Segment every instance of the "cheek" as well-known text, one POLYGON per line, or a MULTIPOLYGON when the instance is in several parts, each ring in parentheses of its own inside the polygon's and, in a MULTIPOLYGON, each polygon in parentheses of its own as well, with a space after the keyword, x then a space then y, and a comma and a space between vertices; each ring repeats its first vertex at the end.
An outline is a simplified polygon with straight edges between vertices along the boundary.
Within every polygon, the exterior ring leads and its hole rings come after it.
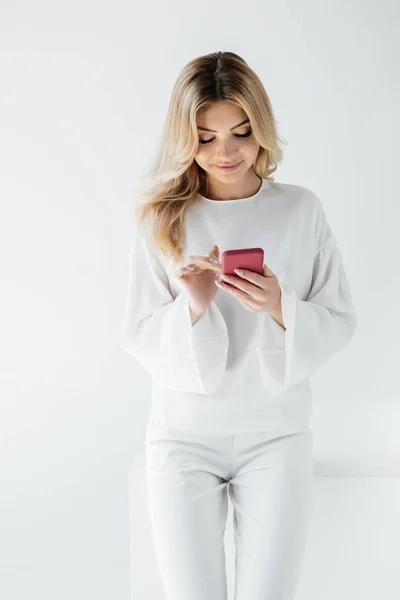
POLYGON ((206 158, 209 154, 209 147, 208 149, 207 145, 199 145, 197 150, 195 156, 201 159, 204 158, 206 158))
POLYGON ((243 149, 243 151, 248 159, 252 161, 254 161, 258 154, 259 150, 260 147, 258 143, 254 141, 250 142, 249 140, 249 142, 243 149))
POLYGON ((198 163, 201 166, 208 163, 211 155, 209 151, 205 148, 201 146, 200 146, 196 153, 195 154, 195 159, 198 163))

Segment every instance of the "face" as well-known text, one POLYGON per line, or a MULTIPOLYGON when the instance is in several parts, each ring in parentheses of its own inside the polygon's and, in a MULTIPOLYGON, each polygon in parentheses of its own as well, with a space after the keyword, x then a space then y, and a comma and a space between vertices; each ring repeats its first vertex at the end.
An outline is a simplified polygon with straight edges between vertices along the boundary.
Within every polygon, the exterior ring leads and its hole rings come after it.
POLYGON ((196 120, 199 142, 198 149, 194 158, 198 165, 206 172, 211 185, 219 187, 223 184, 238 182, 251 172, 253 178, 252 166, 256 159, 260 147, 254 138, 247 114, 239 107, 227 101, 218 101, 206 110, 197 114, 196 120), (232 170, 219 168, 224 163, 241 163, 232 170), (205 128, 214 131, 204 131, 205 128))

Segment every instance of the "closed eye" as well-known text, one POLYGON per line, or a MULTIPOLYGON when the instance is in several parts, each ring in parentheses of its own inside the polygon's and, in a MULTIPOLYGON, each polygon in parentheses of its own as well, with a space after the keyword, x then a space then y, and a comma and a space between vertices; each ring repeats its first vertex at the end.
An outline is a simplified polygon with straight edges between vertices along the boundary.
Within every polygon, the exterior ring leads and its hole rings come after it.
MULTIPOLYGON (((246 138, 250 136, 252 132, 252 130, 250 130, 244 134, 233 134, 238 138, 246 138)), ((207 144, 213 141, 216 138, 212 138, 209 140, 203 140, 199 139, 199 143, 202 144, 207 144)))

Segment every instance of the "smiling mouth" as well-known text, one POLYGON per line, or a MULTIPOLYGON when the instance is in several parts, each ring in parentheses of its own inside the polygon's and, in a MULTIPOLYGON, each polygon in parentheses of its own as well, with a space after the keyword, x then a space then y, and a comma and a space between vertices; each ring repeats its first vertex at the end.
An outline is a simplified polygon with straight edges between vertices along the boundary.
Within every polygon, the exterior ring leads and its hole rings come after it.
POLYGON ((218 168, 223 169, 229 169, 234 168, 240 165, 242 161, 240 161, 236 163, 227 164, 217 165, 219 164, 214 165, 218 168))

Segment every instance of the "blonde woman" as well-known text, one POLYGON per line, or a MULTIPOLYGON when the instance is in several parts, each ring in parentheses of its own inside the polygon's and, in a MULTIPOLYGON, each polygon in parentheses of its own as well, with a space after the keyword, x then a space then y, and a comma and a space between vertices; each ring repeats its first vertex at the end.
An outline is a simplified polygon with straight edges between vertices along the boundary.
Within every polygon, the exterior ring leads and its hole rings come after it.
POLYGON ((128 290, 120 344, 152 375, 152 400, 146 435, 146 479, 149 514, 160 576, 168 600, 227 600, 224 542, 228 492, 233 506, 235 547, 235 600, 294 600, 299 578, 313 503, 313 439, 310 377, 353 338, 357 319, 338 245, 318 197, 305 187, 274 182, 272 175, 282 157, 270 100, 258 76, 239 55, 231 52, 217 52, 194 59, 184 67, 173 88, 160 150, 141 192, 137 212, 137 226, 131 247, 128 290), (262 247, 265 261, 262 274, 246 270, 226 278, 221 273, 221 255, 223 250, 262 247))

